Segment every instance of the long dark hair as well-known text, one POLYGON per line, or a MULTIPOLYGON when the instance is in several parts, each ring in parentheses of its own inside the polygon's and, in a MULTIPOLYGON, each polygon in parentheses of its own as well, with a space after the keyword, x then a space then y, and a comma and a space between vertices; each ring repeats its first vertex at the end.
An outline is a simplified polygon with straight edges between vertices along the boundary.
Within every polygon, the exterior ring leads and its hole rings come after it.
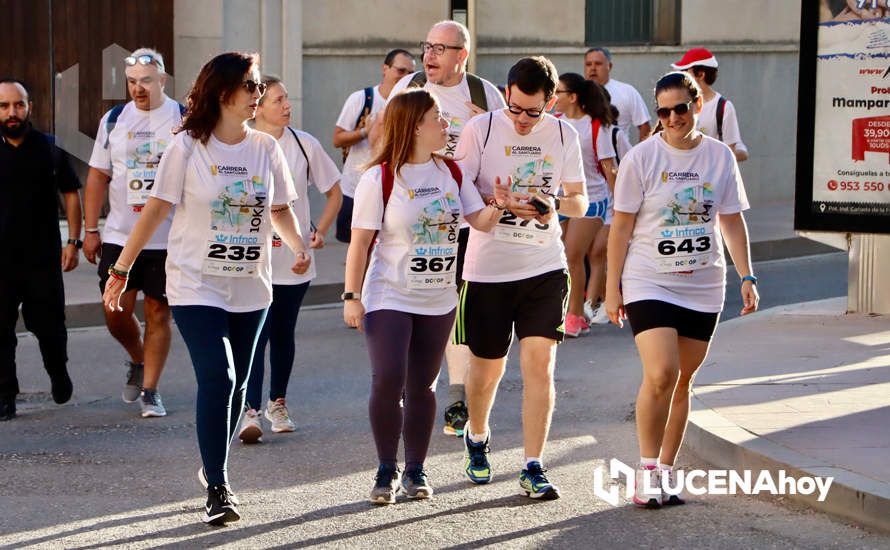
POLYGON ((366 166, 370 167, 384 162, 388 162, 394 174, 399 174, 400 169, 408 160, 413 152, 417 136, 416 131, 426 113, 437 105, 436 101, 432 95, 423 88, 406 90, 396 95, 388 102, 384 114, 384 125, 380 145, 375 156, 366 166))
POLYGON ((189 136, 206 144, 221 115, 221 104, 227 101, 235 91, 239 89, 246 73, 255 65, 259 64, 259 54, 240 52, 228 52, 216 56, 203 66, 187 97, 187 110, 181 126, 177 131, 186 131, 189 136))
POLYGON ((567 91, 576 95, 580 110, 595 120, 599 120, 602 125, 613 125, 616 121, 611 108, 604 89, 601 85, 591 80, 587 80, 579 74, 570 72, 559 75, 559 80, 567 91))

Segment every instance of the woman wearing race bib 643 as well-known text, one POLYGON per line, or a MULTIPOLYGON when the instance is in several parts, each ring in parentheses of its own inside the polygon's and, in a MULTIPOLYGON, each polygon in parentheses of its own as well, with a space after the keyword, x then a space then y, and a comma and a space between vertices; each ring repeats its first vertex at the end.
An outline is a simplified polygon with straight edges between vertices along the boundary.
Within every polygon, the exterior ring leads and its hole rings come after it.
POLYGON ((237 428, 244 403, 247 380, 257 337, 272 298, 270 250, 273 229, 295 253, 294 273, 304 273, 311 263, 289 202, 297 198, 284 153, 274 137, 247 127, 264 92, 256 55, 232 52, 218 55, 202 67, 188 98, 188 109, 180 129, 166 149, 148 202, 110 274, 103 298, 106 308, 117 309, 125 288, 130 265, 172 207, 176 205, 168 243, 166 292, 176 324, 189 350, 197 380, 196 427, 203 466, 198 475, 208 492, 203 522, 218 525, 239 520, 238 501, 227 482, 228 448, 237 428))
POLYGON ((347 253, 344 301, 344 320, 349 326, 365 329, 372 370, 372 384, 368 410, 380 464, 370 501, 379 504, 395 503, 395 494, 402 488, 409 498, 427 498, 433 494, 423 467, 432 431, 436 409, 434 388, 457 306, 455 282, 459 227, 462 218, 479 231, 489 232, 499 220, 500 210, 485 205, 472 181, 465 181, 455 162, 433 153, 445 145, 448 127, 433 96, 421 88, 397 94, 386 107, 381 148, 357 186, 354 202, 351 242, 347 253), (399 438, 404 434, 406 468, 400 484, 397 456, 399 438), (368 250, 376 234, 377 238, 365 275, 368 250))
POLYGON ((636 401, 636 420, 641 459, 636 478, 635 504, 656 509, 662 504, 683 504, 679 494, 662 494, 662 476, 668 476, 664 486, 677 487, 672 468, 683 439, 689 410, 689 391, 692 379, 705 358, 724 303, 726 268, 723 249, 724 238, 741 280, 742 316, 757 310, 759 298, 750 260, 747 230, 742 212, 749 206, 734 154, 726 145, 697 131, 697 116, 702 107, 701 91, 688 73, 674 72, 662 77, 655 86, 656 111, 663 131, 633 148, 623 160, 616 184, 614 215, 608 246, 606 310, 612 323, 620 325, 625 317, 630 323, 643 366, 643 380, 636 401))

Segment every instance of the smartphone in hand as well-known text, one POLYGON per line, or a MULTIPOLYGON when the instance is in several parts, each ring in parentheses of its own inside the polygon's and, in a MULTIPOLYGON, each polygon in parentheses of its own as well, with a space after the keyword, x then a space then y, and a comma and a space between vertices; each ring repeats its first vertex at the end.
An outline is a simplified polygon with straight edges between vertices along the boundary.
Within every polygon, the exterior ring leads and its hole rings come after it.
POLYGON ((550 203, 538 195, 536 194, 532 195, 528 202, 537 210, 540 215, 547 215, 550 211, 550 203))

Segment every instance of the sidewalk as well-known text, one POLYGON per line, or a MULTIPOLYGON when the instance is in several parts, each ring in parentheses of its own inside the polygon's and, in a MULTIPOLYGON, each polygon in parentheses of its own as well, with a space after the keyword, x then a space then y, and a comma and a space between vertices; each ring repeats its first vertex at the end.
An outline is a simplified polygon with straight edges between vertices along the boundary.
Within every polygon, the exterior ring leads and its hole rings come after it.
POLYGON ((783 469, 791 476, 831 476, 835 479, 824 502, 818 502, 815 495, 792 495, 812 508, 853 520, 867 526, 890 531, 890 471, 887 466, 890 450, 890 319, 881 316, 845 315, 846 297, 771 309, 721 324, 706 365, 696 377, 687 440, 689 447, 706 461, 722 468, 778 471, 783 469))

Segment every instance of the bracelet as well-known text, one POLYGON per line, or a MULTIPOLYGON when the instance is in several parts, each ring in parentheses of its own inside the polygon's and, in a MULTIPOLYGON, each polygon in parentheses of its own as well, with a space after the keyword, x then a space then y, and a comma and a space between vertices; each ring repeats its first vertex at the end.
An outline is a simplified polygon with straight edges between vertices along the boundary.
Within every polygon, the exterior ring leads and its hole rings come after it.
POLYGON ((87 228, 84 230, 86 234, 87 233, 99 233, 100 231, 98 227, 94 227, 96 228, 87 228))
POLYGON ((109 266, 108 271, 109 276, 116 279, 125 281, 128 279, 129 271, 125 271, 119 270, 114 268, 114 266, 109 266))
POLYGON ((741 277, 741 283, 745 283, 743 282, 748 281, 752 282, 752 284, 756 285, 758 281, 758 277, 751 275, 748 275, 741 277))
POLYGON ((277 213, 285 211, 289 209, 290 207, 289 205, 285 205, 278 208, 272 208, 270 211, 273 213, 277 213))

